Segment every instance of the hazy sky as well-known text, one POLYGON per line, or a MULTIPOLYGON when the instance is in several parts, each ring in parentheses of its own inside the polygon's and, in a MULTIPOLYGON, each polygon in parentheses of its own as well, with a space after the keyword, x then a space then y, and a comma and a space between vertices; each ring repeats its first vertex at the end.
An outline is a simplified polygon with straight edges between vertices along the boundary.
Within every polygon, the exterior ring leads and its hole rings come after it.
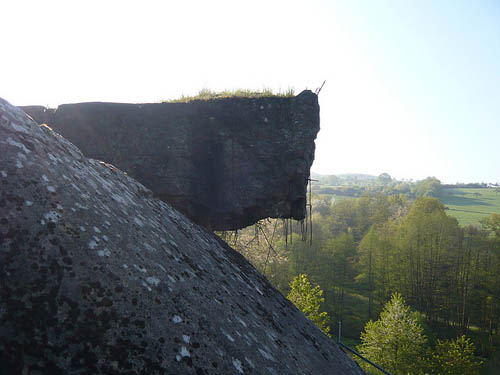
POLYGON ((150 102, 197 93, 202 87, 217 90, 243 88, 284 90, 294 88, 297 93, 307 88, 314 90, 326 79, 326 84, 320 94, 321 126, 313 171, 326 174, 349 173, 390 174, 397 178, 420 179, 433 175, 445 182, 500 181, 500 0, 384 1, 380 0, 308 1, 239 0, 169 1, 83 0, 45 1, 2 0, 1 12, 0 96, 16 105, 37 104, 55 106, 62 103, 90 101, 150 102))

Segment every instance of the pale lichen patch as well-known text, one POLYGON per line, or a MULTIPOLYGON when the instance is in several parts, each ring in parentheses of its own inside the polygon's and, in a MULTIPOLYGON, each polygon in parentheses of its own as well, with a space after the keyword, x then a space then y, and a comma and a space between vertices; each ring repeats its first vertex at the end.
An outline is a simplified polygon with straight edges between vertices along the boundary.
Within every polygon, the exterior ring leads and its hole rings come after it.
POLYGON ((152 246, 147 243, 143 243, 144 248, 149 251, 152 252, 156 251, 152 246))
POLYGON ((61 216, 62 215, 54 211, 49 211, 43 215, 44 219, 50 222, 57 223, 59 219, 61 216))
POLYGON ((133 264, 134 268, 136 269, 142 273, 146 273, 147 271, 146 269, 136 265, 137 264, 133 264))
POLYGON ((161 264, 157 264, 157 265, 162 271, 166 273, 167 271, 166 270, 161 264))
POLYGON ((180 355, 183 357, 190 357, 190 353, 189 352, 185 346, 182 346, 180 351, 180 355))
POLYGON ((237 359, 233 358, 232 361, 233 366, 234 366, 239 373, 242 374, 244 373, 241 361, 240 361, 237 359))
POLYGON ((246 357, 245 358, 246 362, 248 363, 251 368, 255 368, 255 366, 253 362, 249 359, 246 357))
POLYGON ((156 277, 152 276, 149 277, 147 277, 146 280, 147 283, 154 286, 158 286, 161 280, 156 277))
POLYGON ((266 351, 263 350, 259 348, 258 350, 261 355, 266 359, 273 361, 275 361, 274 357, 266 351))
POLYGON ((224 334, 229 341, 234 342, 235 340, 232 336, 223 329, 221 328, 222 333, 224 334))
POLYGON ((97 253, 99 256, 104 257, 110 257, 111 253, 110 253, 109 249, 106 248, 102 250, 98 250, 97 253))
POLYGON ((172 283, 176 283, 176 281, 171 275, 167 275, 167 276, 172 283))
POLYGON ((51 161, 56 162, 60 161, 61 160, 50 153, 47 153, 47 155, 51 161))
POLYGON ((246 329, 247 325, 240 317, 236 317, 236 318, 240 323, 241 324, 242 324, 246 329))

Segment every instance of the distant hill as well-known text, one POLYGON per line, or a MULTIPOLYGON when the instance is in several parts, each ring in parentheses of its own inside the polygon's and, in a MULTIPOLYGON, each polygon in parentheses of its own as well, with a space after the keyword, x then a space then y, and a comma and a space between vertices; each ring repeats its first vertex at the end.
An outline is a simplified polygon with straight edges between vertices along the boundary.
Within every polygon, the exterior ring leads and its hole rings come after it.
POLYGON ((378 176, 356 173, 349 174, 327 175, 311 172, 312 179, 318 180, 320 184, 331 185, 348 185, 352 184, 359 185, 371 184, 377 180, 378 176))

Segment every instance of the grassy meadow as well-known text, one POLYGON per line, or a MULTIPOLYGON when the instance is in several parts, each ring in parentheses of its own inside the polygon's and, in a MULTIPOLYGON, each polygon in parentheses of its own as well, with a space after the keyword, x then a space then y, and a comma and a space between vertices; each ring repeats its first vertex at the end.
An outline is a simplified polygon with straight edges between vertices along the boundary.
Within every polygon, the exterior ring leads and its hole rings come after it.
POLYGON ((481 219, 494 213, 500 214, 500 193, 492 188, 476 188, 472 189, 458 188, 449 188, 441 190, 440 200, 447 208, 447 213, 451 216, 456 217, 460 225, 478 224, 481 219))

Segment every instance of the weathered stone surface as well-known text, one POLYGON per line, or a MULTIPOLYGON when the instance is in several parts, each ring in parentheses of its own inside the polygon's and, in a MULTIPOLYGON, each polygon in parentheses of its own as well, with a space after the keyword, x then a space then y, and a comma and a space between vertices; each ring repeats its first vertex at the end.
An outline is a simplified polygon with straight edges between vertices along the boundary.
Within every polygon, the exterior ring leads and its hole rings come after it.
POLYGON ((291 374, 361 374, 359 367, 276 290, 240 255, 211 233, 195 224, 164 202, 152 197, 151 191, 122 172, 104 163, 85 158, 75 146, 46 127, 37 125, 20 110, 0 100, 0 374, 291 374))
POLYGON ((86 156, 105 161, 123 170, 153 191, 154 195, 169 203, 199 224, 214 230, 225 230, 243 228, 265 217, 304 219, 305 213, 307 179, 314 156, 314 140, 319 129, 319 107, 316 95, 308 90, 293 98, 272 97, 266 98, 231 98, 183 103, 131 104, 103 103, 62 104, 56 111, 34 106, 20 107, 39 123, 45 123, 76 145, 86 156))

